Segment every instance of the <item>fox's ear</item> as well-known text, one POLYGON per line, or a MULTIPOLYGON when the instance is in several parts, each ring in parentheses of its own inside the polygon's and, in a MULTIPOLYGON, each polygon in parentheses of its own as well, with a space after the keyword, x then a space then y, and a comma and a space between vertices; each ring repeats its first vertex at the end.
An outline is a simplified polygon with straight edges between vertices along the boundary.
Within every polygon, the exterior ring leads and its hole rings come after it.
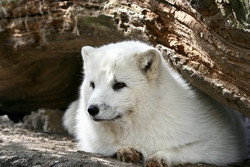
POLYGON ((88 58, 89 56, 90 58, 91 52, 93 52, 94 48, 90 46, 84 46, 83 48, 82 46, 81 52, 83 60, 86 61, 88 58))
POLYGON ((161 56, 159 52, 155 49, 150 49, 137 55, 137 64, 144 75, 146 75, 147 79, 151 80, 157 77, 159 72, 159 67, 161 63, 161 56))

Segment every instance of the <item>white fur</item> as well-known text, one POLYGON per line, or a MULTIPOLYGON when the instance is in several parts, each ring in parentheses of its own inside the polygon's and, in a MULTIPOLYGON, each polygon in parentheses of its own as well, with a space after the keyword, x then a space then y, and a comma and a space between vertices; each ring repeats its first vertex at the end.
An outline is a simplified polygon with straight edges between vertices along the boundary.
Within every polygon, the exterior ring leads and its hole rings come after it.
POLYGON ((80 149, 89 152, 98 153, 109 156, 114 155, 118 149, 125 147, 131 147, 143 153, 145 159, 156 157, 163 158, 170 166, 179 164, 203 162, 212 164, 223 165, 243 160, 246 156, 246 138, 244 129, 237 114, 232 111, 228 111, 222 106, 210 98, 203 94, 190 88, 175 72, 171 70, 158 51, 146 44, 140 42, 128 41, 107 45, 97 48, 87 47, 83 47, 82 52, 84 63, 84 72, 85 76, 84 81, 81 87, 79 101, 72 104, 65 114, 64 125, 70 132, 76 135, 80 149), (99 114, 93 117, 88 114, 87 109, 91 105, 97 105, 100 109, 99 114), (124 82, 127 86, 118 91, 113 91, 112 86, 115 81, 124 82), (152 64, 150 70, 142 70, 150 60, 152 64), (91 88, 90 82, 95 82, 95 89, 91 88), (76 126, 68 122, 76 119, 76 126), (106 121, 95 122, 94 119, 101 119, 106 121), (71 113, 75 111, 77 116, 71 113), (122 116, 114 120, 117 116, 122 116))
POLYGON ((76 115, 76 111, 78 108, 79 102, 78 100, 73 102, 72 102, 68 108, 63 117, 63 125, 70 135, 74 135, 75 134, 75 130, 76 118, 75 120, 76 115))

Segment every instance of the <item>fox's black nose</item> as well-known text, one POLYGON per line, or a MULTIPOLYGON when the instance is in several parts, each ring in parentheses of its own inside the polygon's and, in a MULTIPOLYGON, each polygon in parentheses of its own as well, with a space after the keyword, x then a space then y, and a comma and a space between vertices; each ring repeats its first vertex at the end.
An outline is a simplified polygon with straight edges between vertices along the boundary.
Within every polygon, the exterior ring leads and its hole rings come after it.
POLYGON ((92 105, 88 107, 88 113, 92 116, 94 116, 98 114, 99 112, 99 108, 97 106, 93 105, 92 105))

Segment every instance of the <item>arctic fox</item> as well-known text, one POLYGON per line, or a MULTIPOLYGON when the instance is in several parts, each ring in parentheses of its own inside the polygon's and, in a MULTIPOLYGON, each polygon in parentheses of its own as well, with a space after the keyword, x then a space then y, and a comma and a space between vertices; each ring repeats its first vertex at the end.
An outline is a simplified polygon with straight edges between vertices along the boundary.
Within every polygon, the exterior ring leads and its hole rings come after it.
POLYGON ((77 138, 79 149, 87 152, 98 153, 108 156, 117 154, 120 159, 126 161, 136 161, 141 159, 146 161, 146 166, 160 165, 163 166, 170 166, 188 163, 196 163, 200 162, 219 165, 223 165, 243 160, 246 156, 246 137, 244 128, 237 113, 228 110, 207 96, 193 89, 174 72, 164 60, 160 53, 153 47, 141 42, 135 41, 123 41, 125 42, 113 43, 97 48, 86 46, 82 48, 82 54, 84 62, 84 80, 81 86, 79 99, 71 104, 65 114, 63 119, 65 128, 77 138))

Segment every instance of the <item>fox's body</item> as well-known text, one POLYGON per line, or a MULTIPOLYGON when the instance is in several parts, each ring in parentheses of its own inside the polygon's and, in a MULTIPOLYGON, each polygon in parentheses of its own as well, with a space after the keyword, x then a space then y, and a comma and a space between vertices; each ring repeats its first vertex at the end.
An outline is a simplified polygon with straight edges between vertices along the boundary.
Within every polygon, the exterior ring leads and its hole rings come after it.
POLYGON ((118 149, 131 147, 141 152, 145 159, 156 158, 163 159, 169 166, 178 164, 202 162, 220 165, 231 163, 243 160, 246 155, 245 131, 238 116, 235 112, 226 110, 225 108, 210 98, 201 93, 190 88, 175 72, 171 70, 163 59, 159 52, 149 45, 143 43, 130 41, 127 41, 119 43, 106 45, 99 48, 83 47, 82 51, 84 62, 84 71, 85 77, 82 85, 80 89, 80 98, 70 106, 64 117, 64 124, 78 139, 79 148, 84 151, 98 153, 110 156, 115 154, 118 149))

